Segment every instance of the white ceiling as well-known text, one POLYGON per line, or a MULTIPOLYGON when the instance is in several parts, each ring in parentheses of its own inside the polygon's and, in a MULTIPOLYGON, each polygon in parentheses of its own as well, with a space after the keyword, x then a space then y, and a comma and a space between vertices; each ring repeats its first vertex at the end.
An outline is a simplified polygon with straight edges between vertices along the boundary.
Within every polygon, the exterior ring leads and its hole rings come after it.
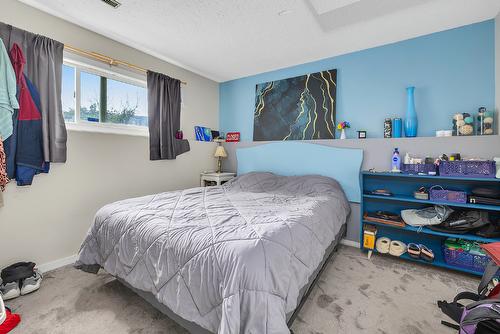
POLYGON ((490 19, 496 16, 500 9, 500 0, 204 0, 121 0, 122 5, 115 10, 99 0, 74 1, 60 0, 19 0, 27 4, 106 36, 217 81, 224 81, 385 44, 490 19))

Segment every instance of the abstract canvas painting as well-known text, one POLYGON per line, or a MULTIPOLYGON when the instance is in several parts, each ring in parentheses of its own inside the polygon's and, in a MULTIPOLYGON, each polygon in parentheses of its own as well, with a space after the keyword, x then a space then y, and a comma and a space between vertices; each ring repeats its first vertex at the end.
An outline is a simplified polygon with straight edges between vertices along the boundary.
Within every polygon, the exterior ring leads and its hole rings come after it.
POLYGON ((286 79, 263 83, 256 85, 256 90, 254 120, 254 141, 289 140, 335 139, 336 93, 336 86, 337 70, 333 69, 286 79))

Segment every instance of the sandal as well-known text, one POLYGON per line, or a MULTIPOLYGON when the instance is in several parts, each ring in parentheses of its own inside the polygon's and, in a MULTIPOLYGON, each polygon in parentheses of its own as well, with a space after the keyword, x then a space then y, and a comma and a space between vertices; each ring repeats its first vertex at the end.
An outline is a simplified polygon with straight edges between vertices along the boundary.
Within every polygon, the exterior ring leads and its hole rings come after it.
POLYGON ((419 245, 421 249, 421 251, 420 258, 426 261, 431 262, 434 260, 434 254, 432 250, 431 249, 424 245, 419 245))
POLYGON ((421 255, 421 249, 420 245, 413 243, 409 243, 407 247, 408 247, 407 250, 408 253, 412 258, 419 259, 421 255))

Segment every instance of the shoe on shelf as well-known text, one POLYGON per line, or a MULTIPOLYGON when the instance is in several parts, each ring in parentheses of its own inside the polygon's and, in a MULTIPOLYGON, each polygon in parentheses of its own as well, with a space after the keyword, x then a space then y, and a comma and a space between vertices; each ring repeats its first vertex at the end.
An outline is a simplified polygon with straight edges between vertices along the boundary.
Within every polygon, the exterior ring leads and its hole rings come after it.
POLYGON ((3 299, 4 300, 8 300, 16 298, 20 296, 20 290, 18 282, 10 282, 8 283, 2 283, 0 286, 0 292, 3 299))
POLYGON ((22 285, 20 293, 21 295, 25 295, 35 291, 39 289, 43 278, 42 273, 37 269, 35 269, 33 276, 27 278, 23 280, 21 285, 22 285))

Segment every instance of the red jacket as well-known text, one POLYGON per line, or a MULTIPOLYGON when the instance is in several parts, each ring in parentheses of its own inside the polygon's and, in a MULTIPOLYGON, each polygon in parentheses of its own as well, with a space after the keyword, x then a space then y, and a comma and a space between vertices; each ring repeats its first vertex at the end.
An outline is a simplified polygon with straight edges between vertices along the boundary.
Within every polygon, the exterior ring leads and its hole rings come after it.
POLYGON ((18 90, 18 101, 20 106, 19 111, 19 120, 41 120, 41 114, 32 97, 30 93, 26 79, 23 72, 26 61, 22 51, 18 45, 14 44, 10 52, 11 61, 16 75, 18 90))

